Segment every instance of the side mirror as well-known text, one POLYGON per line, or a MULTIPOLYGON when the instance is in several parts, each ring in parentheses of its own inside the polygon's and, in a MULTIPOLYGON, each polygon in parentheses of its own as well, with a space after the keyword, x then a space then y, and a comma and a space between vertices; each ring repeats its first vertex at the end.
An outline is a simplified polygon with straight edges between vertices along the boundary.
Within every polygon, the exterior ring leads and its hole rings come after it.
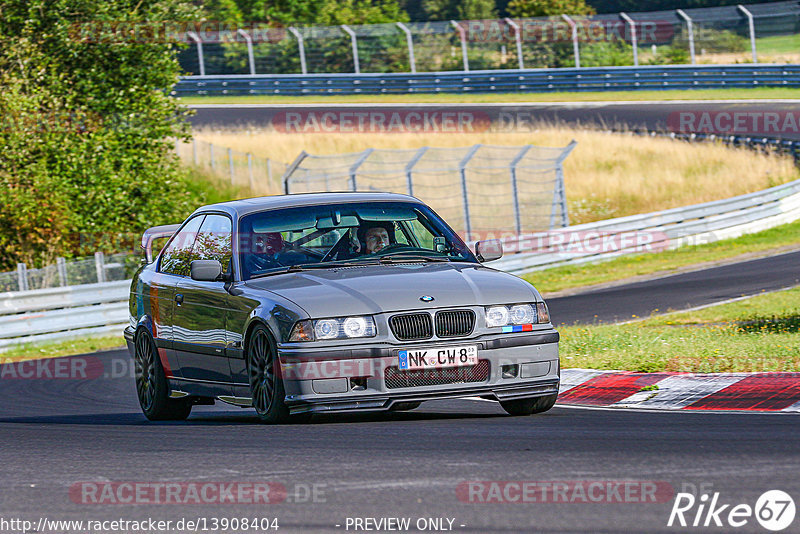
POLYGON ((491 240, 486 240, 475 242, 475 254, 478 260, 483 263, 500 259, 503 255, 503 249, 502 242, 498 239, 491 240))
POLYGON ((222 276, 222 268, 221 263, 217 260, 193 260, 191 263, 191 279, 197 281, 217 281, 222 276))

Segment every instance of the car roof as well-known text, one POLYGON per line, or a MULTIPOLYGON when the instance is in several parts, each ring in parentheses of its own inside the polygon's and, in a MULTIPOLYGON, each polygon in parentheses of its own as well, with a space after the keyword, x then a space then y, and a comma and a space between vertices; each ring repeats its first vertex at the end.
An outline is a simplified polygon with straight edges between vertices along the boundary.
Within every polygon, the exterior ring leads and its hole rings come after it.
POLYGON ((221 211, 229 214, 235 219, 247 214, 277 208, 298 207, 325 204, 356 202, 384 202, 391 201, 398 202, 421 203, 421 201, 411 196, 396 193, 376 192, 323 192, 321 193, 309 193, 268 196, 237 200, 213 204, 198 208, 194 213, 199 213, 211 211, 221 211))

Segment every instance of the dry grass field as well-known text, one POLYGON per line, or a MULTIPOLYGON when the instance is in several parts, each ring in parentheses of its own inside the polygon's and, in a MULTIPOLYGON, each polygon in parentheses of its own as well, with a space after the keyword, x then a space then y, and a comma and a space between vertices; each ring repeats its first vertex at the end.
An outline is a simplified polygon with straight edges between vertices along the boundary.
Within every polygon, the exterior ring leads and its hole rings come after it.
MULTIPOLYGON (((233 131, 195 130, 196 139, 243 153, 251 153, 259 166, 256 176, 264 177, 263 158, 289 163, 303 150, 320 155, 355 152, 370 148, 461 147, 482 143, 494 145, 518 146, 531 143, 539 146, 564 147, 574 138, 579 144, 565 162, 566 190, 572 224, 664 209, 725 198, 759 190, 800 178, 800 174, 789 158, 707 143, 691 144, 674 140, 558 127, 547 125, 530 132, 498 133, 494 132, 431 134, 291 134, 266 130, 233 131)), ((262 178, 255 181, 252 194, 281 194, 280 176, 283 166, 277 170, 273 169, 271 182, 262 178)), ((223 148, 217 148, 217 172, 223 175, 228 171, 223 148)), ((186 156, 187 145, 180 151, 186 156)))

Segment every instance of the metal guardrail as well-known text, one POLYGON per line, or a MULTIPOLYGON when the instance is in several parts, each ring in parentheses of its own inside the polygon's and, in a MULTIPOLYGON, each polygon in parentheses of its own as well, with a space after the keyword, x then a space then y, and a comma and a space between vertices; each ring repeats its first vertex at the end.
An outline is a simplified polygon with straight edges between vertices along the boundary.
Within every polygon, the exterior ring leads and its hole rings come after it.
POLYGON ((503 70, 462 72, 341 74, 192 76, 183 77, 172 90, 175 96, 218 95, 273 95, 397 94, 450 92, 465 93, 496 92, 523 92, 592 91, 694 89, 772 87, 800 87, 800 65, 748 64, 731 65, 699 65, 503 70))
POLYGON ((53 340, 87 335, 104 334, 122 334, 123 327, 128 324, 128 299, 130 280, 112 282, 0 293, 0 350, 27 342, 53 340))
POLYGON ((518 275, 566 264, 578 264, 601 260, 642 251, 634 236, 645 234, 656 239, 647 241, 654 248, 675 248, 685 245, 707 243, 759 231, 800 219, 800 179, 792 182, 761 191, 721 200, 655 212, 566 227, 559 232, 568 236, 563 239, 554 240, 545 234, 530 234, 504 240, 504 245, 522 251, 492 263, 492 267, 518 275), (544 243, 544 248, 525 254, 524 249, 532 243, 544 243), (628 236, 628 246, 616 245, 604 250, 604 242, 623 243, 623 236, 628 236), (578 236, 581 245, 570 250, 570 236, 578 236))

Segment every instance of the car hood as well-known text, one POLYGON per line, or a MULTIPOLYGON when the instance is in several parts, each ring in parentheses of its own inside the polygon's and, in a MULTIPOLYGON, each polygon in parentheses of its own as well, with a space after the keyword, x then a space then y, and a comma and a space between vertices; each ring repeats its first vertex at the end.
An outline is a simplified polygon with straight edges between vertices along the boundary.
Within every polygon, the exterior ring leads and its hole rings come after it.
POLYGON ((528 302, 542 299, 532 285, 512 275, 476 264, 450 264, 410 263, 399 265, 373 265, 308 271, 270 276, 245 282, 249 288, 267 290, 289 299, 308 312, 311 318, 352 315, 372 314, 405 310, 528 302), (432 296, 434 300, 428 303, 421 300, 421 296, 432 296))

